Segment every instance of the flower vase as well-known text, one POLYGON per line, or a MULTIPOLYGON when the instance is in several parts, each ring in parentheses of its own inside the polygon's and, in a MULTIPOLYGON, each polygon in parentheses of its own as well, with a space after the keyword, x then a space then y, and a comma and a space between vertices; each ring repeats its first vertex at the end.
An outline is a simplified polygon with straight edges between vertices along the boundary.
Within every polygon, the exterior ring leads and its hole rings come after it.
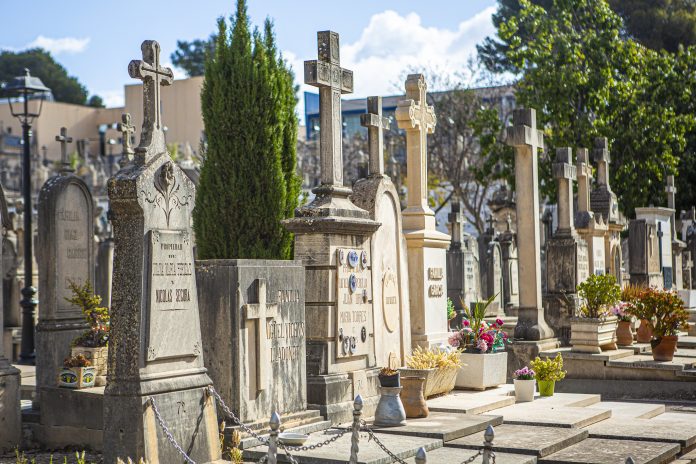
POLYGON ((537 380, 539 389, 540 396, 545 397, 549 397, 554 395, 555 381, 551 380, 537 380))
POLYGON ((514 383, 516 402, 530 402, 534 400, 534 397, 536 382, 534 379, 529 380, 519 379, 514 379, 514 383))
POLYGON ((639 343, 649 343, 652 338, 652 330, 649 325, 648 321, 646 319, 642 319, 640 325, 637 330, 636 335, 636 341, 639 343))
POLYGON ((651 341, 652 355, 654 360, 664 362, 672 361, 677 347, 678 337, 679 336, 674 335, 670 336, 662 336, 651 341))
POLYGON ((618 326, 616 332, 617 341, 617 345, 622 346, 631 346, 633 343, 633 335, 631 331, 631 326, 632 322, 628 321, 619 321, 618 326))
POLYGON ((429 412, 424 395, 424 389, 425 377, 402 377, 402 390, 400 395, 407 418, 423 418, 428 416, 429 412))
POLYGON ((381 427, 389 427, 406 425, 406 414, 399 395, 403 387, 380 387, 380 397, 374 415, 374 425, 381 427))

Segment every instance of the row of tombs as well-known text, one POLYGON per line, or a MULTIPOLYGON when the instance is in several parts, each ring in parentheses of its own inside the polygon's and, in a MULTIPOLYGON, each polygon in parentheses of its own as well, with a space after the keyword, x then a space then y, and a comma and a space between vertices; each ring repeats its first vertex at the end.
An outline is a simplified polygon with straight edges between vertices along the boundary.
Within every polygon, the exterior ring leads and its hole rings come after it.
MULTIPOLYGON (((130 160, 109 181, 110 216, 114 239, 109 328, 87 324, 81 310, 71 300, 77 287, 95 279, 94 202, 84 181, 71 172, 65 150, 70 138, 62 134, 64 169, 45 183, 39 196, 37 253, 41 307, 36 334, 36 386, 32 412, 25 414, 34 441, 48 447, 85 446, 104 451, 105 461, 144 456, 151 462, 175 462, 177 451, 166 442, 159 422, 174 424, 173 433, 198 463, 219 460, 217 415, 210 384, 242 422, 261 429, 275 410, 290 424, 327 418, 335 423, 351 421, 355 395, 363 396, 365 416, 371 415, 379 399, 378 376, 381 367, 400 368, 414 348, 447 345, 449 334, 448 295, 457 308, 494 296, 490 317, 505 316, 522 348, 512 350, 511 365, 523 364, 545 347, 567 343, 574 308, 566 297, 590 274, 614 273, 618 280, 691 292, 690 251, 696 242, 679 240, 675 219, 673 178, 667 187, 669 207, 639 208, 628 226, 629 273, 622 269, 621 232, 627 228, 609 184, 609 152, 606 139, 598 139, 592 153, 599 177, 593 190, 589 150, 578 149, 576 164, 571 149, 558 149, 553 169, 560 189, 554 232, 541 246, 537 154, 544 144, 532 110, 516 110, 507 138, 516 155, 516 196, 504 230, 489 229, 476 240, 463 231, 462 212, 455 207, 450 217, 452 237, 438 231, 428 201, 426 136, 436 128, 435 110, 426 103, 426 83, 422 74, 409 75, 405 85, 407 98, 399 103, 395 118, 406 134, 409 172, 407 208, 401 211, 397 190, 384 172, 380 97, 370 98, 364 121, 370 136, 370 174, 350 188, 343 185, 341 152, 340 98, 332 98, 352 89, 352 72, 339 67, 337 33, 319 32, 319 60, 305 62, 305 82, 320 88, 322 121, 335 122, 321 131, 322 184, 314 190, 315 199, 283 223, 295 236, 295 260, 195 260, 191 217, 196 195, 194 184, 167 154, 157 96, 159 86, 172 82, 171 70, 159 66, 159 45, 153 41, 143 42, 143 59, 128 67, 132 77, 144 80, 144 121, 139 147, 130 150, 130 160), (93 362, 89 377, 60 375, 66 358, 79 353, 93 362), (547 261, 544 291, 540 264, 543 251, 547 261), (62 388, 83 381, 95 386, 83 389, 62 388), (70 347, 78 336, 87 346, 70 347), (578 181, 576 214, 573 186, 578 181)), ((0 447, 19 444, 21 430, 19 373, 0 353, 0 374, 6 381, 0 400, 11 406, 0 409, 9 434, 0 435, 0 447)), ((3 227, 8 208, 2 201, 3 227)))

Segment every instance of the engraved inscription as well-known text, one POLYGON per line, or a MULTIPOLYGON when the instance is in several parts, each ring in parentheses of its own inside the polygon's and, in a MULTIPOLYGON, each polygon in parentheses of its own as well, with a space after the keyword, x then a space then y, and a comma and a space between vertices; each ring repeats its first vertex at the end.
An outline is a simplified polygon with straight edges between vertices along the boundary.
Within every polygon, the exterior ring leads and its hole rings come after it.
MULTIPOLYGON (((369 351, 369 345, 363 340, 362 333, 363 328, 372 338, 371 307, 371 269, 366 265, 362 265, 355 259, 349 258, 362 256, 363 250, 357 249, 337 249, 336 253, 337 279, 337 338, 336 342, 337 352, 337 357, 348 357, 366 355, 369 351), (341 253, 350 259, 346 259, 341 263, 341 253)), ((365 255, 365 263, 370 261, 365 255)))
POLYGON ((87 216, 87 199, 81 189, 75 185, 68 185, 57 200, 54 219, 55 223, 55 229, 54 244, 56 252, 55 271, 55 298, 56 312, 65 315, 79 313, 79 309, 65 300, 73 295, 69 287, 70 281, 81 284, 90 278, 90 251, 88 247, 93 246, 93 239, 90 235, 90 220, 87 216))

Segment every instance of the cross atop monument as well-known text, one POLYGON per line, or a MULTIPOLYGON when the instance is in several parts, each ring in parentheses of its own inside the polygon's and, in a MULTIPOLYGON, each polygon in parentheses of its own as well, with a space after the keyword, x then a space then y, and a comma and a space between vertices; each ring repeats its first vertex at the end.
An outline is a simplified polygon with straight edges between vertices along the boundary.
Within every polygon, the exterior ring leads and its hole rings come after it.
POLYGON ((510 213, 508 212, 506 215, 506 220, 505 218, 506 224, 506 230, 507 232, 511 232, 512 218, 510 213))
POLYGON ((565 234, 572 233, 574 228, 573 217, 573 182, 576 178, 576 166, 573 165, 572 149, 568 147, 556 149, 556 159, 553 165, 553 172, 554 176, 557 180, 558 200, 557 204, 558 208, 558 224, 556 234, 565 234))
POLYGON ((270 362, 268 358, 268 350, 265 345, 267 320, 278 316, 278 303, 267 304, 267 300, 266 279, 257 279, 256 282, 258 303, 252 304, 246 304, 243 308, 243 317, 247 320, 252 320, 256 319, 255 335, 257 363, 259 367, 256 371, 257 379, 257 390, 265 390, 267 387, 267 373, 270 362))
POLYGON ((320 100, 320 144, 321 184, 325 185, 343 187, 342 129, 341 94, 353 93, 353 72, 340 67, 339 42, 339 34, 331 31, 321 31, 317 33, 318 49, 318 60, 304 61, 304 79, 305 83, 319 88, 320 100))
POLYGON ((382 97, 378 96, 373 96, 367 98, 367 113, 361 115, 361 125, 368 128, 369 163, 369 176, 383 176, 385 172, 384 168, 383 129, 389 129, 390 125, 390 119, 382 116, 382 97))
POLYGON ((147 154, 154 155, 166 152, 166 147, 161 116, 161 91, 160 86, 170 86, 173 81, 173 73, 171 69, 160 65, 160 46, 158 42, 153 40, 145 40, 141 46, 143 60, 132 60, 128 67, 129 75, 133 78, 141 79, 143 83, 143 123, 140 143, 136 150, 140 162, 145 162, 147 154))
POLYGON ((408 166, 413 167, 409 169, 408 184, 408 195, 407 204, 409 208, 418 208, 430 213, 428 202, 427 173, 427 134, 432 134, 436 125, 436 118, 433 106, 427 105, 427 86, 423 74, 410 74, 405 82, 406 92, 406 99, 399 102, 395 113, 399 128, 404 129, 407 135, 408 166))
POLYGON ((491 213, 486 221, 488 225, 487 231, 486 232, 490 231, 495 232, 495 226, 497 222, 497 221, 493 216, 491 213))
POLYGON ((462 232, 463 216, 461 212, 461 201, 453 201, 451 204, 451 211, 448 216, 448 220, 451 225, 451 244, 450 249, 461 249, 462 237, 462 232))
POLYGON ((667 192, 667 197, 668 207, 674 209, 675 207, 675 197, 677 190, 675 186, 674 176, 668 174, 665 189, 666 194, 667 192))
POLYGON ((597 137, 594 142, 593 159, 598 164, 597 173, 597 182, 609 189, 609 165, 611 161, 610 153, 608 147, 608 141, 606 137, 597 137))
POLYGON ((60 135, 56 135, 55 138, 56 141, 60 142, 61 148, 61 165, 60 173, 69 173, 74 171, 71 166, 69 158, 67 152, 67 144, 73 142, 73 138, 67 135, 67 128, 61 127, 60 131, 60 135))
POLYGON ((121 119, 123 121, 117 124, 117 130, 123 135, 121 136, 122 142, 122 156, 119 162, 120 166, 123 167, 129 163, 134 153, 131 143, 132 134, 135 132, 135 126, 131 124, 131 117, 129 113, 123 113, 121 119))
POLYGON ((577 163, 576 172, 578 183, 578 208, 579 212, 587 212, 591 211, 590 204, 590 187, 592 180, 592 168, 589 162, 588 149, 584 148, 577 148, 577 163))

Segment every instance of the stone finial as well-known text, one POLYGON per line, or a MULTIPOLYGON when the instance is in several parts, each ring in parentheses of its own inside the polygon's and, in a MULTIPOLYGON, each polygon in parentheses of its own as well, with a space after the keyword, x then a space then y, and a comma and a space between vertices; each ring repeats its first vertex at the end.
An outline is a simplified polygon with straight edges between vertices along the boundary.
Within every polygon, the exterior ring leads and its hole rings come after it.
POLYGON ((69 158, 67 152, 67 144, 73 142, 73 138, 67 135, 67 128, 61 127, 60 131, 60 135, 56 135, 55 138, 56 141, 60 142, 61 148, 61 166, 60 173, 70 173, 74 171, 71 166, 69 158))
POLYGON ((148 157, 157 155, 166 152, 166 147, 161 116, 161 86, 171 85, 173 81, 173 73, 171 69, 160 65, 160 46, 158 42, 153 40, 145 40, 141 46, 143 60, 132 60, 129 64, 128 69, 130 77, 139 79, 143 81, 143 122, 140 143, 135 151, 139 163, 144 163, 148 157))
POLYGON ((385 172, 384 167, 384 146, 383 129, 389 129, 390 125, 390 120, 382 115, 382 97, 378 96, 372 96, 367 98, 367 113, 361 115, 361 126, 368 128, 369 164, 369 176, 383 176, 385 172))
POLYGON ((122 168, 130 162, 134 153, 131 142, 132 135, 135 133, 135 126, 131 124, 131 116, 128 112, 121 115, 121 122, 117 124, 117 130, 121 132, 122 150, 122 155, 119 163, 122 168))

